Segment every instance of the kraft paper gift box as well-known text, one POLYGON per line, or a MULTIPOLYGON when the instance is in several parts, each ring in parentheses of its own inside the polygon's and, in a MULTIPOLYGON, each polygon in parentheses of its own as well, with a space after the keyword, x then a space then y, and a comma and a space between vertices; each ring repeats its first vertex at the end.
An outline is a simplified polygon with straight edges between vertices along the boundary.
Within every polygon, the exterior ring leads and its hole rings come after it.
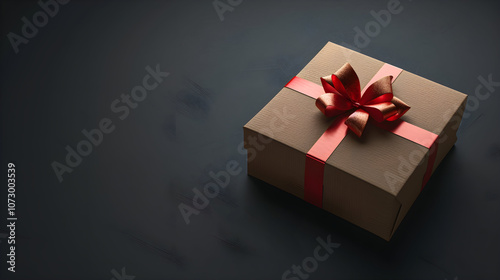
MULTIPOLYGON (((379 236, 386 240, 390 239, 434 170, 456 142, 456 132, 460 123, 466 102, 466 95, 378 60, 329 42, 271 101, 244 126, 244 143, 247 150, 248 174, 309 202, 379 236), (393 77, 385 78, 392 87, 392 95, 386 95, 362 105, 363 101, 356 102, 349 94, 352 74, 343 76, 350 66, 357 75, 361 89, 389 73, 393 77), (366 123, 360 137, 353 131, 366 123), (333 92, 322 97, 325 93, 323 84, 333 92), (389 108, 392 113, 386 114, 380 107, 389 108), (344 95, 338 103, 335 94, 344 95), (352 103, 346 108, 345 100, 352 103), (391 120, 398 114, 399 119, 391 120), (369 120, 364 122, 368 114, 369 120)), ((387 85, 372 87, 371 91, 383 91, 387 85)))

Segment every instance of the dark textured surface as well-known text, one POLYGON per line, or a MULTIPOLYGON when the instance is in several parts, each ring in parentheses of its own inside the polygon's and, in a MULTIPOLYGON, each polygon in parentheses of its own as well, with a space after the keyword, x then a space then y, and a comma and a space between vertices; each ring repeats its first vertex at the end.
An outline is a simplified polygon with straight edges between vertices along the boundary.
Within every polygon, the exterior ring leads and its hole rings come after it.
MULTIPOLYGON (((284 272, 313 254, 319 236, 341 245, 309 275, 310 279, 499 279, 500 192, 497 181, 500 164, 499 120, 500 86, 494 86, 490 95, 473 100, 468 104, 455 147, 440 166, 390 242, 386 242, 342 220, 246 175, 245 156, 238 150, 242 140, 242 126, 276 94, 328 41, 355 46, 355 27, 363 28, 375 19, 370 12, 387 8, 388 1, 243 1, 220 19, 211 1, 135 1, 69 2, 16 53, 6 36, 11 32, 21 35, 22 17, 30 19, 40 8, 36 2, 20 1, 1 2, 2 49, 0 78, 2 113, 2 169, 1 224, 7 224, 7 162, 16 163, 16 273, 7 272, 7 228, 2 226, 0 232, 0 279, 127 279, 122 273, 140 279, 281 279, 284 272), (96 128, 103 117, 111 119, 115 127, 88 156, 59 182, 51 166, 52 161, 65 162, 67 144, 74 148, 84 137, 81 131, 96 128), (237 161, 244 170, 230 178, 230 184, 186 225, 178 207, 180 203, 192 204, 193 188, 201 190, 211 180, 209 173, 226 169, 226 163, 237 161), (141 83, 148 65, 157 66, 171 74, 122 120, 110 108, 111 102, 141 83)), ((403 9, 364 46, 357 44, 361 52, 465 93, 473 97, 482 77, 500 81, 500 5, 495 1, 409 1, 400 1, 403 9)))

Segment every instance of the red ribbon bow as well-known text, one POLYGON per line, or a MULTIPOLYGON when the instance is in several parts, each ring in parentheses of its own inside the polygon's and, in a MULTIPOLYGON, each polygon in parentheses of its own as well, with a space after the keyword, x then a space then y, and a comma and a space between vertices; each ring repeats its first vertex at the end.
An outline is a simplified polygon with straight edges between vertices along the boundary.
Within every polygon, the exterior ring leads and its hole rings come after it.
POLYGON ((324 76, 321 80, 325 94, 323 94, 316 99, 316 105, 323 114, 328 117, 333 117, 350 110, 354 110, 344 122, 354 133, 361 137, 363 131, 370 116, 377 122, 392 121, 399 119, 411 108, 401 100, 393 96, 391 80, 393 76, 386 76, 368 86, 364 92, 361 92, 359 79, 356 73, 349 63, 345 63, 340 69, 330 76, 324 76))

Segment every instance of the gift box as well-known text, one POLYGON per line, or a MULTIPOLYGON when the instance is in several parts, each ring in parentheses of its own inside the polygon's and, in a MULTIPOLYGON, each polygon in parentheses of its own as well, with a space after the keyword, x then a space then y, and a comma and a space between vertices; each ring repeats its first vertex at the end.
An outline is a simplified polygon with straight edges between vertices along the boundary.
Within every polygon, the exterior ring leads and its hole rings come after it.
POLYGON ((387 240, 391 239, 395 231, 436 168, 457 140, 456 135, 466 103, 466 95, 381 61, 329 42, 275 97, 244 126, 244 146, 247 150, 248 174, 266 182, 336 215, 387 240))

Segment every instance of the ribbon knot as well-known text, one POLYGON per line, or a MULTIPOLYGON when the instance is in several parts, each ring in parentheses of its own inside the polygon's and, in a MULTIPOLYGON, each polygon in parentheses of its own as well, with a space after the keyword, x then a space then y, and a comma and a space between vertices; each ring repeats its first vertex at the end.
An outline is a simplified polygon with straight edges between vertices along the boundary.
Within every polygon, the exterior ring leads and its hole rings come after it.
POLYGON ((335 117, 345 112, 352 111, 344 123, 360 138, 370 116, 378 122, 397 120, 407 112, 410 108, 407 104, 393 95, 392 88, 392 76, 385 76, 369 85, 361 92, 359 79, 356 73, 349 63, 345 63, 340 69, 330 76, 321 77, 321 82, 325 93, 320 96, 316 99, 316 105, 323 114, 328 117, 335 117))

